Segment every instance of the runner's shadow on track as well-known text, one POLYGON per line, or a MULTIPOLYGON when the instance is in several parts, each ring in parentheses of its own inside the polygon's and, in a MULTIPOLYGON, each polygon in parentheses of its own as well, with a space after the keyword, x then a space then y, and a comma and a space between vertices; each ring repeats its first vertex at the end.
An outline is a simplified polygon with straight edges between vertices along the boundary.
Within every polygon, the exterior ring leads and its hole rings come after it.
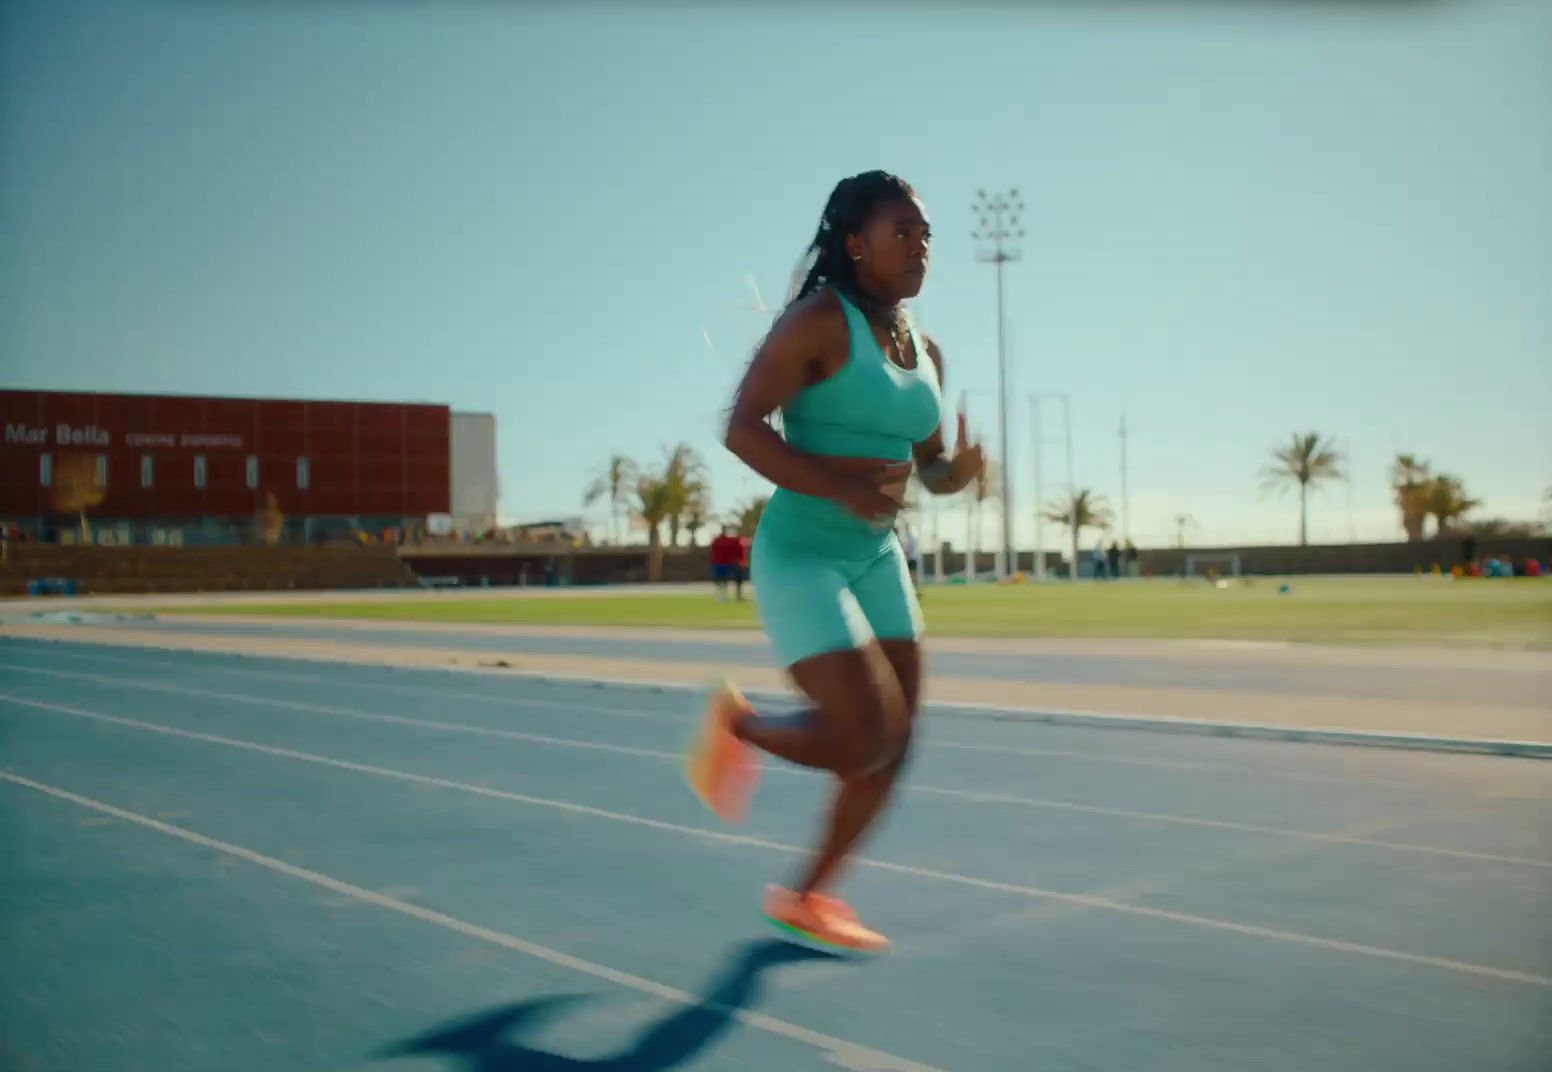
POLYGON ((701 996, 698 1004, 681 1008, 644 1028, 627 1049, 605 1057, 578 1059, 525 1046, 518 1037, 563 1013, 567 1007, 588 998, 584 995, 558 995, 502 1006, 392 1045, 375 1056, 384 1059, 437 1054, 461 1062, 462 1072, 664 1072, 680 1066, 708 1048, 733 1026, 735 1013, 759 1001, 763 973, 780 965, 841 960, 838 956, 771 939, 744 945, 701 996))

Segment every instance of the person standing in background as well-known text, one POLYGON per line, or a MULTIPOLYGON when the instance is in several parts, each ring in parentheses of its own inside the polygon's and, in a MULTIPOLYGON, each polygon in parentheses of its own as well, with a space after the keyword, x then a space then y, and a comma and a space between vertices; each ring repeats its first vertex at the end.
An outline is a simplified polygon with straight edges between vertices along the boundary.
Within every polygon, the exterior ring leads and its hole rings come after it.
POLYGON ((730 536, 732 542, 733 576, 737 601, 742 602, 744 598, 743 589, 749 577, 749 561, 751 541, 747 535, 739 533, 730 536))
MULTIPOLYGON (((713 581, 718 602, 725 601, 729 582, 735 580, 740 550, 739 541, 728 528, 724 527, 712 540, 709 550, 709 555, 713 581)), ((741 595, 741 582, 739 588, 741 595)))

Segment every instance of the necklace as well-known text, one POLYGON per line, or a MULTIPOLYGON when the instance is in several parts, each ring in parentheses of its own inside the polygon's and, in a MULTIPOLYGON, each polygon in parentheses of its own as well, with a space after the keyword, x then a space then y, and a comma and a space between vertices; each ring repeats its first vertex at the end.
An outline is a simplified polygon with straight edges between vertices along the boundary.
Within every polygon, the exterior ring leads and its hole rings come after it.
MULTIPOLYGON (((863 313, 865 319, 882 327, 895 346, 895 357, 890 359, 886 352, 886 359, 896 366, 909 371, 904 364, 905 356, 911 338, 909 321, 905 311, 900 305, 886 306, 858 287, 851 299, 863 313)), ((912 346, 913 365, 919 357, 912 346)))
POLYGON ((910 340, 909 324, 903 310, 898 306, 887 308, 875 307, 875 314, 895 348, 895 354, 891 362, 902 368, 906 368, 904 362, 910 340))

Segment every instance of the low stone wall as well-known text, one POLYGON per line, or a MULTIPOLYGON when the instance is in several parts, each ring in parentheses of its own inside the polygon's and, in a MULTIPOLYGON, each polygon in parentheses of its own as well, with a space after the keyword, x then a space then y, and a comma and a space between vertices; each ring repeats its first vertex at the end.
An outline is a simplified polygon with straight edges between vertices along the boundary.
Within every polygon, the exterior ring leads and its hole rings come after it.
POLYGON ((19 544, 8 548, 0 570, 0 590, 9 595, 26 595, 30 581, 52 578, 74 581, 78 594, 134 594, 138 593, 306 589, 353 589, 405 587, 419 582, 392 548, 379 545, 299 546, 216 546, 182 547, 19 544))
MULTIPOLYGON (((1237 553, 1244 572, 1263 575, 1380 574, 1403 574, 1431 570, 1436 565, 1446 572, 1456 565, 1467 565, 1462 540, 1452 539, 1401 543, 1223 548, 1200 549, 1194 553, 1237 553)), ((1518 563, 1533 557, 1545 565, 1552 562, 1552 537, 1479 539, 1475 549, 1477 560, 1506 556, 1518 563)), ((1140 552, 1142 569, 1155 575, 1179 573, 1192 549, 1162 549, 1140 552)))
MULTIPOLYGON (((470 586, 639 584, 648 580, 648 554, 645 548, 536 549, 511 550, 491 547, 474 550, 404 548, 401 554, 407 565, 422 579, 470 586)), ((1462 562, 1462 544, 1455 539, 1412 543, 1221 548, 1141 549, 1138 567, 1148 576, 1180 574, 1190 554, 1238 554, 1243 572, 1264 575, 1359 574, 1396 574, 1431 570, 1436 563, 1444 570, 1462 562)), ((666 584, 710 581, 709 553, 705 547, 664 550, 662 579, 666 584)), ((1552 536, 1528 539, 1478 540, 1477 559, 1506 555, 1518 562, 1533 557, 1552 564, 1552 536)), ((944 553, 944 576, 963 575, 966 555, 948 548, 944 553)), ((1066 566, 1054 551, 1045 553, 1048 576, 1065 576, 1066 566)), ((977 573, 992 573, 997 556, 983 551, 976 556, 977 573)), ((1018 553, 1018 570, 1034 573, 1034 553, 1018 553)), ((924 577, 936 575, 931 551, 923 562, 924 577)), ((1088 548, 1083 549, 1086 570, 1088 548)))

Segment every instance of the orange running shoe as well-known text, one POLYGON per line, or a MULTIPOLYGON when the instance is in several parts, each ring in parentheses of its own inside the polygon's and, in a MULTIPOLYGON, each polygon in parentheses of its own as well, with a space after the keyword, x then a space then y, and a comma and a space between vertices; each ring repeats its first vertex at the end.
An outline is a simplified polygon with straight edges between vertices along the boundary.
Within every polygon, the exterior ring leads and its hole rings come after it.
POLYGON ((824 947, 859 952, 878 952, 888 948, 889 942, 884 936, 861 925, 850 906, 836 898, 814 893, 802 895, 771 885, 766 891, 764 913, 767 919, 779 928, 824 947))
POLYGON ((821 910, 842 919, 855 922, 858 918, 854 908, 841 898, 816 892, 812 892, 809 896, 821 910))
POLYGON ((738 719, 753 710, 747 701, 731 682, 723 682, 714 688, 708 697, 702 721, 686 752, 685 761, 687 781, 706 806, 727 823, 741 822, 747 811, 748 801, 758 776, 758 768, 753 749, 735 736, 733 728, 738 719))

